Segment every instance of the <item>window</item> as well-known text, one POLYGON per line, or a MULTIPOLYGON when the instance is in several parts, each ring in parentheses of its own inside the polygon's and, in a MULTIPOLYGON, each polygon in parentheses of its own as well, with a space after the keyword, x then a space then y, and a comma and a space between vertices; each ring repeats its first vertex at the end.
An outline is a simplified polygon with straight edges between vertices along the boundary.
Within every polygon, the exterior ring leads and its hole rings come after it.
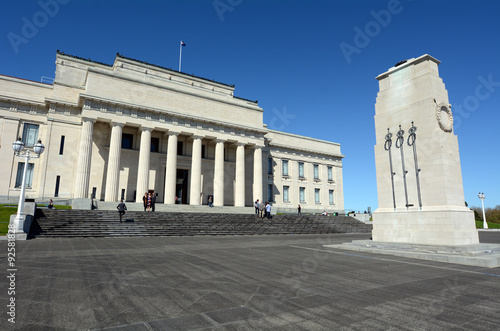
POLYGON ((121 199, 125 200, 125 189, 122 189, 121 192, 121 199))
POLYGON ((184 155, 183 152, 183 143, 182 141, 178 141, 177 144, 177 155, 184 155))
POLYGON ((268 200, 269 202, 273 202, 274 198, 273 200, 273 184, 268 184, 268 200))
POLYGON ((32 147, 37 143, 38 137, 39 125, 33 124, 24 124, 22 140, 25 145, 25 147, 32 147))
POLYGON ((273 160, 272 158, 268 158, 268 174, 273 174, 273 160))
MULTIPOLYGON (((18 165, 16 180, 15 185, 16 188, 21 188, 24 170, 25 163, 21 161, 18 165)), ((26 177, 25 187, 30 188, 32 187, 32 183, 34 164, 29 162, 26 177)))
POLYGON ((300 187, 299 190, 299 199, 300 203, 305 203, 305 187, 300 187))
POLYGON ((333 190, 329 190, 329 204, 332 205, 334 204, 334 192, 333 190))
POLYGON ((319 179, 319 165, 315 164, 314 167, 314 179, 319 179))
POLYGON ((63 155, 64 148, 65 136, 63 135, 62 134, 60 142, 60 146, 59 155, 63 155))
POLYGON ((289 186, 283 186, 283 202, 289 202, 289 186))
POLYGON ((282 172, 283 176, 287 176, 289 175, 288 168, 288 160, 283 160, 282 163, 282 172))
POLYGON ((333 181, 333 174, 332 167, 330 166, 328 166, 328 181, 333 181))
POLYGON ((59 174, 56 178, 56 182, 55 189, 54 197, 58 197, 59 193, 60 181, 60 177, 59 174))
POLYGON ((303 162, 299 162, 298 164, 299 168, 299 177, 303 178, 305 177, 304 174, 304 164, 303 162))
POLYGON ((316 204, 320 204, 320 189, 316 188, 315 191, 315 202, 316 204))
POLYGON ((159 151, 159 138, 155 137, 153 137, 151 138, 151 142, 150 151, 153 152, 158 153, 159 151))
POLYGON ((133 149, 133 135, 134 134, 124 133, 122 135, 122 148, 125 149, 133 149))

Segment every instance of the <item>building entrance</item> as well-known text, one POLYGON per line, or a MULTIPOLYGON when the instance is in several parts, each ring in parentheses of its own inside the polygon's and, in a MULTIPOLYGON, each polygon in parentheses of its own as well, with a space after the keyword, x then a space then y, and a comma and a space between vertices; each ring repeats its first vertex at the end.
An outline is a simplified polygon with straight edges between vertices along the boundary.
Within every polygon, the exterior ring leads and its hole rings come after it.
POLYGON ((182 169, 177 169, 176 188, 176 195, 177 199, 176 204, 187 204, 187 199, 188 177, 188 170, 182 169))

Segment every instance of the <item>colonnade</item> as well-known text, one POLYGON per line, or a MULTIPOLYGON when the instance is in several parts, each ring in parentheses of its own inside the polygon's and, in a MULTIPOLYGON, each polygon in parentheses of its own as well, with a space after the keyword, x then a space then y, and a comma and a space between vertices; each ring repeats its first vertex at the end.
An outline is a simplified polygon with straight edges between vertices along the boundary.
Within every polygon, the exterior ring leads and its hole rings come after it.
MULTIPOLYGON (((83 118, 75 182, 75 198, 88 198, 91 164, 93 127, 96 119, 83 118)), ((119 191, 119 181, 122 132, 124 124, 112 121, 105 191, 105 201, 118 201, 119 191)), ((142 202, 142 192, 147 192, 149 187, 150 156, 151 134, 154 128, 148 127, 140 127, 141 133, 137 177, 136 202, 142 202)), ((178 136, 181 132, 168 130, 164 204, 174 204, 176 195, 177 157, 178 136)), ((190 205, 201 205, 202 151, 202 135, 194 135, 190 137, 193 141, 191 166, 190 205)), ((213 192, 207 192, 214 195, 214 206, 224 206, 224 145, 226 141, 222 139, 215 139, 215 150, 214 169, 213 192)), ((236 150, 234 206, 245 206, 245 189, 246 185, 245 170, 245 142, 236 142, 236 150)), ((262 199, 263 190, 262 163, 262 146, 254 146, 253 181, 253 199, 262 199)))

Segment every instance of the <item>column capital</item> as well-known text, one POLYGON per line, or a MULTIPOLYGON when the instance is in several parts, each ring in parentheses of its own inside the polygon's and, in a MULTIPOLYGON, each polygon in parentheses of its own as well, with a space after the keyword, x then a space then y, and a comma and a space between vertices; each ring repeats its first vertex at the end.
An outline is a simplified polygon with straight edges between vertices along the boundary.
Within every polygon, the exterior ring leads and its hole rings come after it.
POLYGON ((97 120, 98 119, 87 117, 82 117, 82 122, 90 122, 95 123, 97 120))
POLYGON ((153 131, 153 128, 152 127, 142 126, 141 125, 140 130, 141 132, 146 131, 153 131))
POLYGON ((221 139, 217 138, 213 141, 215 141, 215 143, 224 143, 227 141, 225 139, 221 139))
POLYGON ((234 144, 238 147, 242 146, 242 147, 246 146, 246 143, 242 142, 237 142, 234 144))
POLYGON ((204 137, 203 135, 195 134, 193 134, 190 138, 194 140, 195 139, 203 139, 204 137))
POLYGON ((123 128, 125 124, 125 123, 118 122, 114 121, 113 120, 110 124, 111 128, 112 127, 118 126, 123 128))
POLYGON ((177 136, 181 133, 180 131, 170 130, 165 134, 168 136, 173 136, 173 135, 177 136))

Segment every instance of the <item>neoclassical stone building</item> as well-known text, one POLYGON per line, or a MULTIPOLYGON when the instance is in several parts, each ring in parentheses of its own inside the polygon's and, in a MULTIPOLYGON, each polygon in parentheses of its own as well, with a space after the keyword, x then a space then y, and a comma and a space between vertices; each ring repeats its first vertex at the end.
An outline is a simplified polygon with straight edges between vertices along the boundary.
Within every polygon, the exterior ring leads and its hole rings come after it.
POLYGON ((272 201, 277 209, 296 209, 299 203, 304 210, 316 210, 343 211, 342 156, 339 144, 271 130, 263 124, 263 110, 256 102, 234 96, 234 86, 213 81, 117 55, 112 66, 58 52, 56 58, 56 75, 52 85, 0 75, 0 196, 2 201, 18 199, 24 166, 24 160, 14 156, 11 144, 20 136, 28 149, 40 138, 47 148, 39 159, 29 160, 26 195, 37 200, 91 198, 106 201, 124 200, 141 202, 144 192, 153 191, 157 194, 157 201, 167 204, 181 203, 194 205, 207 204, 209 196, 213 196, 214 206, 251 206, 256 199, 272 201))

